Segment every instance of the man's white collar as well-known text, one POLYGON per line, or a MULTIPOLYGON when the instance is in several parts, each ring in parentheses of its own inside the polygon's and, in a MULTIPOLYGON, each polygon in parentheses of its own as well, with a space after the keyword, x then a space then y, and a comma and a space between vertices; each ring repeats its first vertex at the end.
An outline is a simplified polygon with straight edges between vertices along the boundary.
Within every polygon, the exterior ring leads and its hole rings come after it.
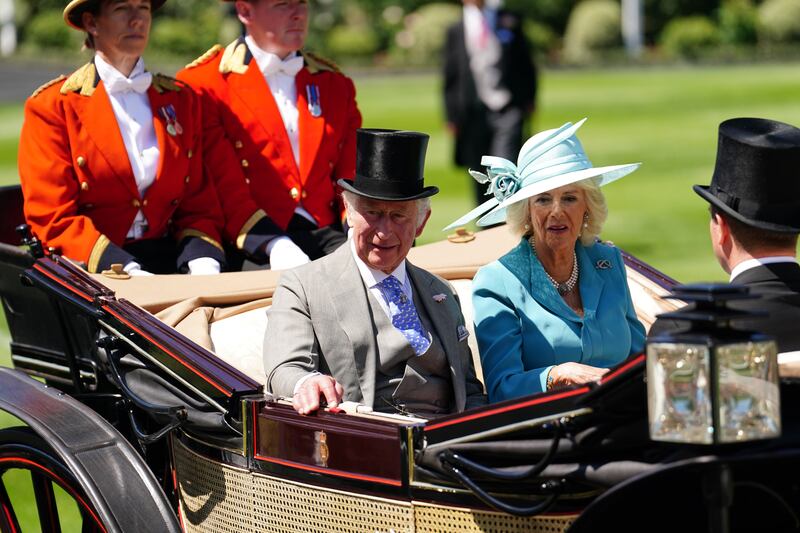
POLYGON ((365 285, 370 289, 391 275, 398 279, 402 286, 406 286, 407 273, 405 260, 393 271, 389 275, 383 272, 372 268, 365 263, 357 254, 355 247, 354 239, 350 237, 349 242, 350 249, 365 285))
POLYGON ((773 256, 771 257, 765 257, 746 260, 737 264, 731 272, 730 277, 730 281, 746 271, 763 265, 779 263, 797 263, 797 258, 790 256, 773 256))

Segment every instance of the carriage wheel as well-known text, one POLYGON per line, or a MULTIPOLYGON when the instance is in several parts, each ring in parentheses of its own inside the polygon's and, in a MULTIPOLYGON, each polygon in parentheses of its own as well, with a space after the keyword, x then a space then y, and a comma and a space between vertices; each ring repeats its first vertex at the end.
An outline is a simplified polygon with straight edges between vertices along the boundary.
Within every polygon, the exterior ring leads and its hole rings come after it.
POLYGON ((0 531, 13 533, 36 529, 37 524, 43 533, 58 533, 62 531, 76 531, 79 525, 82 533, 106 532, 84 491, 64 463, 44 440, 26 426, 0 430, 0 531))

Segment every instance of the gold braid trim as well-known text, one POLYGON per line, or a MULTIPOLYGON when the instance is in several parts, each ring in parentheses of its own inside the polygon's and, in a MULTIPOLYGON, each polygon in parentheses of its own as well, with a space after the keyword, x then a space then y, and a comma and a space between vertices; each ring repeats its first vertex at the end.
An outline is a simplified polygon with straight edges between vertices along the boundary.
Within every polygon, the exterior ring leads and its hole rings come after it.
POLYGON ((310 73, 313 74, 324 71, 340 72, 340 70, 334 62, 326 58, 324 58, 312 52, 303 50, 301 54, 305 61, 307 67, 310 73))
POLYGON ((177 243, 188 237, 196 237, 214 246, 220 250, 224 252, 222 245, 217 241, 206 234, 198 230, 192 229, 187 229, 178 233, 177 243))
POLYGON ((96 67, 91 61, 77 70, 69 76, 60 89, 61 94, 65 95, 70 92, 78 92, 83 96, 91 96, 95 89, 96 67))
POLYGON ((174 78, 158 73, 153 74, 151 85, 160 95, 167 91, 179 92, 182 88, 178 81, 174 78))
POLYGON ((39 87, 31 94, 30 98, 34 98, 46 89, 55 84, 67 78, 65 77, 67 76, 61 75, 58 77, 43 84, 39 87))
POLYGON ((191 69, 206 63, 210 60, 217 55, 217 53, 223 50, 223 47, 219 44, 214 44, 210 49, 190 63, 186 65, 186 69, 191 69))
POLYGON ((244 42, 236 40, 226 47, 220 62, 219 71, 223 74, 231 72, 239 74, 246 74, 248 67, 244 62, 248 48, 244 42))
POLYGON ((242 225, 236 240, 236 247, 241 250, 244 249, 245 242, 247 235, 250 231, 259 221, 267 216, 263 210, 259 209, 242 225))
POLYGON ((105 235, 101 234, 92 249, 88 260, 87 269, 90 273, 94 273, 98 272, 99 263, 106 249, 108 248, 110 241, 105 235))

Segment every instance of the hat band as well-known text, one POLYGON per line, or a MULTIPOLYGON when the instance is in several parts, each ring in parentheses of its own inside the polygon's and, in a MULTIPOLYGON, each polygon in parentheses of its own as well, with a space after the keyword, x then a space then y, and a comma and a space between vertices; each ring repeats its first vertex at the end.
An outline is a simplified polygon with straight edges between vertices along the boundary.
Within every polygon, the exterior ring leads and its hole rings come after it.
POLYGON ((785 203, 765 205, 754 201, 731 194, 714 185, 711 189, 711 193, 731 209, 744 217, 758 221, 786 225, 798 225, 800 222, 800 204, 796 203, 790 204, 785 203))
POLYGON ((356 178, 353 182, 353 187, 367 194, 374 195, 394 196, 399 197, 416 195, 423 191, 423 180, 397 180, 375 179, 358 174, 356 174, 356 178))

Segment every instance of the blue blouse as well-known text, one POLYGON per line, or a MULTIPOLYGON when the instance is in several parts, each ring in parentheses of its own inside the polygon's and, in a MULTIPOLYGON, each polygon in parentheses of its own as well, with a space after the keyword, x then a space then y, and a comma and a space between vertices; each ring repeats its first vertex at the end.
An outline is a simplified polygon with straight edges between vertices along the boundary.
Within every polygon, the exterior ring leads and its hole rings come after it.
POLYGON ((480 269, 473 280, 473 299, 475 328, 486 388, 491 402, 499 401, 546 391, 546 375, 553 366, 567 362, 578 362, 596 367, 606 368, 619 363, 630 355, 639 353, 644 349, 645 329, 636 316, 628 287, 624 264, 619 250, 612 246, 600 243, 587 247, 575 244, 580 274, 579 287, 585 316, 580 317, 567 305, 548 279, 542 265, 532 252, 526 239, 522 239, 519 245, 497 260, 480 269))

